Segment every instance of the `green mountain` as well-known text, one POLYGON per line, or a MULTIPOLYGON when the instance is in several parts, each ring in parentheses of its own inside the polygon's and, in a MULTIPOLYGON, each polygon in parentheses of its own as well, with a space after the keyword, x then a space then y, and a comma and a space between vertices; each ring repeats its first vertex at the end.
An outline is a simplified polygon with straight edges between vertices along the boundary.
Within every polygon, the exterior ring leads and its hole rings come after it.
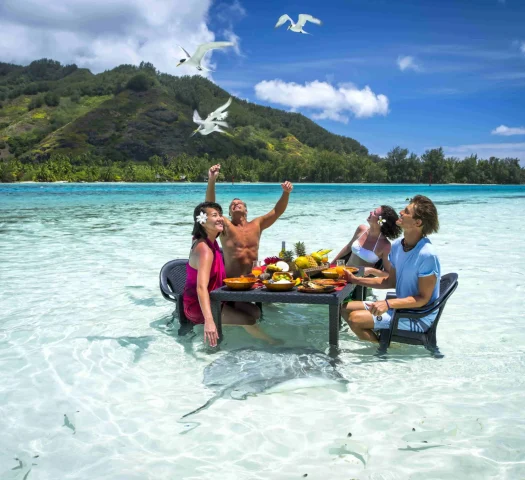
MULTIPOLYGON (((442 149, 429 151, 426 160, 397 147, 385 161, 369 154, 367 149, 354 139, 333 134, 304 116, 254 104, 234 97, 227 120, 230 126, 225 134, 191 135, 196 126, 192 120, 194 108, 203 117, 227 101, 230 95, 210 81, 199 76, 176 77, 158 72, 153 65, 144 62, 140 66, 124 65, 96 75, 87 70, 43 58, 25 66, 0 63, 0 181, 34 180, 113 181, 201 180, 212 163, 221 162, 223 175, 227 179, 258 181, 281 181, 352 182, 419 181, 427 179, 430 170, 435 183, 458 181, 454 172, 460 171, 460 181, 493 181, 493 170, 498 171, 505 184, 521 176, 519 165, 506 165, 504 169, 491 167, 476 180, 471 176, 472 162, 465 168, 457 170, 457 159, 445 159, 442 149)), ((479 165, 475 158, 474 169, 479 165)))
POLYGON ((231 127, 227 134, 191 135, 196 126, 192 120, 193 110, 197 109, 203 117, 227 101, 230 95, 210 81, 199 76, 179 77, 158 73, 151 64, 143 64, 139 67, 124 65, 94 76, 90 71, 44 59, 32 63, 26 67, 0 63, 0 156, 13 155, 27 163, 44 161, 55 154, 79 157, 86 155, 116 161, 146 162, 153 156, 207 155, 211 158, 226 158, 232 155, 247 156, 259 161, 268 161, 274 157, 311 155, 314 150, 326 150, 341 154, 354 153, 367 156, 368 150, 353 139, 332 134, 302 115, 265 107, 234 98, 227 120, 231 127))

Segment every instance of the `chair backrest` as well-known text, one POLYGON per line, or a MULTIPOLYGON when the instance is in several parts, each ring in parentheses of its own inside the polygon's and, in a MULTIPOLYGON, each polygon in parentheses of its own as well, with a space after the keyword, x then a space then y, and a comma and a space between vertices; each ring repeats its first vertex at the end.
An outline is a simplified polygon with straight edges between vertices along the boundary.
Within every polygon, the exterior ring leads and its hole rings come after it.
POLYGON ((186 266, 189 260, 185 259, 178 259, 167 262, 161 269, 159 278, 160 288, 161 292, 165 299, 173 302, 177 302, 178 298, 182 296, 186 280, 186 266))
POLYGON ((435 306, 439 305, 438 313, 433 323, 428 332, 430 334, 435 334, 439 320, 443 311, 447 301, 457 288, 458 284, 458 273, 449 273, 442 276, 440 280, 440 294, 434 303, 435 306))
POLYGON ((440 280, 440 295, 436 301, 440 303, 445 302, 452 294, 457 287, 458 281, 458 273, 449 273, 442 276, 440 280))

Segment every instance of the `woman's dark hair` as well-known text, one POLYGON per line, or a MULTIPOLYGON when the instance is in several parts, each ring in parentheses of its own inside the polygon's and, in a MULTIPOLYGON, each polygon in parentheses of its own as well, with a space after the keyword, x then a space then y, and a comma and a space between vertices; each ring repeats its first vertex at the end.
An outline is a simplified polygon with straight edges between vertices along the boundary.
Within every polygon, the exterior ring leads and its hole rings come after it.
POLYGON ((397 225, 396 221, 400 218, 399 217, 395 210, 391 206, 385 205, 381 205, 381 217, 386 221, 382 225, 380 231, 387 239, 392 240, 400 236, 402 232, 401 227, 397 225))
POLYGON ((193 214, 194 224, 192 234, 195 239, 207 238, 207 234, 205 228, 199 223, 196 220, 200 213, 206 213, 206 208, 212 208, 218 211, 221 215, 223 214, 222 207, 218 203, 212 202, 203 202, 198 205, 195 209, 193 214))
POLYGON ((422 220, 422 231, 423 237, 433 233, 437 233, 439 229, 439 222, 437 209, 432 201, 428 197, 421 195, 417 195, 410 200, 414 207, 414 211, 413 218, 422 220))

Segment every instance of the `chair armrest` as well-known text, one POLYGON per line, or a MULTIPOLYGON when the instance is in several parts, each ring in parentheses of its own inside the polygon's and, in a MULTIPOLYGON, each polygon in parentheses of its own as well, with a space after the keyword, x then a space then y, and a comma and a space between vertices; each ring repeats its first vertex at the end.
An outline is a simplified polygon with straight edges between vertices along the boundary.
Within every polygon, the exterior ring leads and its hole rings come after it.
MULTIPOLYGON (((390 330, 390 338, 394 330, 395 331, 398 327, 399 319, 402 318, 416 319, 424 317, 436 310, 438 310, 446 300, 444 301, 436 301, 423 307, 414 309, 394 309, 393 317, 392 317, 389 328, 385 328, 384 330, 390 330)), ((396 298, 394 294, 393 298, 396 298)), ((389 346, 390 342, 389 340, 388 344, 389 346)), ((389 298, 387 295, 387 299, 389 298)))
POLYGON ((444 295, 440 296, 433 302, 424 306, 419 308, 405 309, 396 309, 395 312, 399 316, 416 318, 420 318, 429 314, 435 311, 444 306, 457 287, 457 281, 448 288, 444 295))
POLYGON ((420 318, 425 316, 433 312, 441 307, 444 302, 440 301, 436 301, 422 307, 410 309, 396 309, 396 313, 400 316, 412 318, 420 318))
POLYGON ((179 295, 171 291, 171 290, 161 283, 160 285, 160 289, 162 294, 165 299, 176 303, 179 295))
POLYGON ((395 293, 396 292, 388 292, 386 296, 386 300, 389 300, 397 298, 397 297, 395 293))

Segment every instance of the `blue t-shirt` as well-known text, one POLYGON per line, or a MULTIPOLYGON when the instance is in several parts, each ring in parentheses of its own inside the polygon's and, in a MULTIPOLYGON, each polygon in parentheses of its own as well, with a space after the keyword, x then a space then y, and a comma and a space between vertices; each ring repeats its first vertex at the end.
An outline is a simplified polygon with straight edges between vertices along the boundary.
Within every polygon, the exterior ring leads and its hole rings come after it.
MULTIPOLYGON (((431 275, 435 275, 437 280, 429 302, 430 304, 439 297, 439 292, 441 272, 440 262, 434 247, 428 238, 423 237, 413 249, 408 252, 404 252, 400 239, 396 240, 392 243, 391 251, 388 258, 393 267, 396 271, 396 297, 402 298, 419 294, 419 278, 431 275)), ((420 319, 428 327, 433 323, 438 311, 420 319)))

